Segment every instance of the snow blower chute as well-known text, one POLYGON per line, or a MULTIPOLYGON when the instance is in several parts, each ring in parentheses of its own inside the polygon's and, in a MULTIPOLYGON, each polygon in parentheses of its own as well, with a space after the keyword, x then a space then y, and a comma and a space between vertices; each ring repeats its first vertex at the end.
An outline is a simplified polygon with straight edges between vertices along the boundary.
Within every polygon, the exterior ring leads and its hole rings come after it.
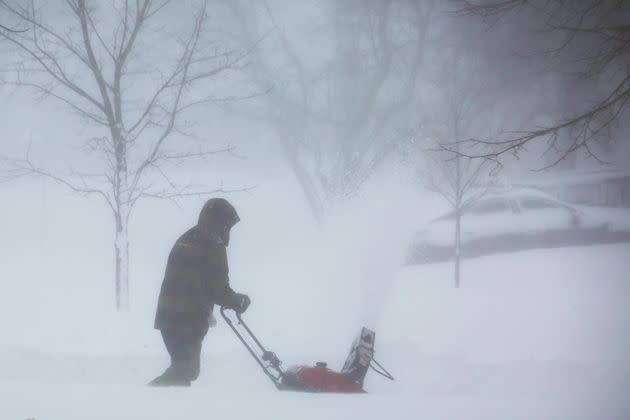
POLYGON ((392 375, 374 359, 374 347, 375 333, 364 327, 354 342, 341 372, 330 370, 325 362, 319 362, 312 366, 300 365, 291 367, 285 370, 281 366, 281 362, 274 352, 268 351, 262 344, 243 320, 240 314, 236 313, 236 322, 227 315, 225 309, 221 308, 220 313, 235 334, 265 373, 279 390, 286 390, 308 392, 341 393, 365 393, 363 386, 364 379, 369 368, 390 380, 394 380, 392 375))

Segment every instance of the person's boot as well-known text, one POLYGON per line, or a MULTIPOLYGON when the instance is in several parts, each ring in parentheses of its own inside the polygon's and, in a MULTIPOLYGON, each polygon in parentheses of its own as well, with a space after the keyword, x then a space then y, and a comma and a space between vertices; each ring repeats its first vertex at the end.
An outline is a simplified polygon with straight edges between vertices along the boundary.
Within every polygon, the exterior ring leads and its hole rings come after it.
POLYGON ((161 387, 177 386, 184 387, 191 387, 191 381, 186 376, 182 374, 182 370, 177 368, 176 366, 169 366, 163 374, 157 377, 148 383, 148 386, 161 387))

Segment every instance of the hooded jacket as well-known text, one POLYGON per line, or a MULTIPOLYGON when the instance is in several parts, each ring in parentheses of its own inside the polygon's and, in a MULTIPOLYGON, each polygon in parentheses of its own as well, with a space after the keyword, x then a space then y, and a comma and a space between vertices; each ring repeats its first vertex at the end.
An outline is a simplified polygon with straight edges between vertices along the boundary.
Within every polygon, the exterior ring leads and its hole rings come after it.
MULTIPOLYGON (((235 304, 235 292, 230 288, 226 250, 229 234, 226 239, 224 214, 213 211, 219 199, 212 199, 207 202, 200 214, 198 224, 182 235, 173 246, 169 255, 164 278, 159 296, 154 327, 159 330, 168 329, 191 329, 197 331, 208 331, 209 318, 215 304, 230 307, 235 304)), ((238 221, 238 217, 232 207, 226 200, 220 201, 222 209, 227 204, 235 216, 229 221, 232 225, 238 221)))

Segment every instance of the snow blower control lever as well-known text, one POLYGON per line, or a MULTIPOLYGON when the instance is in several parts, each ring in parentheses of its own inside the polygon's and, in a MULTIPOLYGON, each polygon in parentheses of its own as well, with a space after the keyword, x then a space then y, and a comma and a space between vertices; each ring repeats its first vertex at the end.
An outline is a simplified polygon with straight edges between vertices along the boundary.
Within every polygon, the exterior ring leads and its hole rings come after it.
POLYGON ((363 382, 369 368, 391 380, 395 379, 384 367, 374 360, 374 345, 375 333, 367 328, 362 328, 361 333, 354 342, 341 372, 329 370, 325 362, 318 362, 313 366, 300 365, 291 367, 285 370, 281 367, 282 363, 275 353, 266 349, 242 318, 240 314, 235 311, 236 321, 226 314, 226 308, 220 308, 222 317, 277 389, 307 392, 352 393, 365 393, 363 382), (372 363, 376 364, 380 370, 373 367, 372 363))

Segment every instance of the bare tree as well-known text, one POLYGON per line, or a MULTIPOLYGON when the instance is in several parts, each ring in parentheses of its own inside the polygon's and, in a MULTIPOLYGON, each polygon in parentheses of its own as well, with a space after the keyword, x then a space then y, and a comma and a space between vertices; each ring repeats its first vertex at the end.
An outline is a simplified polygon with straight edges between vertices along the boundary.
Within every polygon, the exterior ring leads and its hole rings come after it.
POLYGON ((268 4, 258 9, 255 3, 244 1, 229 1, 234 17, 239 24, 242 41, 246 45, 261 37, 254 29, 259 27, 268 37, 252 55, 251 79, 261 87, 272 87, 271 92, 263 97, 263 110, 246 114, 250 118, 258 118, 273 127, 284 153, 304 192, 316 218, 320 219, 328 207, 339 198, 353 196, 394 149, 395 143, 405 130, 399 120, 414 98, 417 79, 425 52, 425 44, 435 3, 424 1, 371 1, 328 2, 318 11, 324 15, 323 22, 313 21, 313 31, 317 36, 308 49, 299 48, 299 41, 287 31, 285 23, 276 17, 276 11, 268 4), (312 51, 331 50, 330 56, 318 61, 308 60, 312 51))
POLYGON ((172 2, 151 0, 99 2, 86 0, 64 0, 66 21, 49 22, 39 14, 43 4, 31 0, 26 6, 2 0, 0 6, 14 21, 30 30, 22 33, 0 31, 0 36, 15 47, 14 78, 4 82, 22 88, 32 89, 42 97, 56 100, 78 115, 85 122, 102 133, 84 142, 83 150, 99 162, 88 171, 73 170, 70 174, 44 169, 33 163, 29 153, 24 159, 12 159, 9 177, 32 175, 46 177, 82 195, 100 197, 110 209, 115 221, 115 289, 117 310, 126 309, 129 305, 128 271, 129 253, 128 227, 131 214, 138 201, 147 198, 167 199, 226 191, 197 185, 177 183, 166 171, 168 164, 177 164, 188 160, 231 151, 231 147, 208 149, 200 143, 187 151, 174 147, 172 139, 193 137, 182 120, 185 112, 193 107, 216 100, 209 92, 204 92, 204 83, 237 65, 242 57, 227 50, 208 46, 203 37, 208 18, 206 13, 207 1, 202 1, 186 36, 166 34, 161 40, 158 35, 165 30, 154 25, 157 16, 172 2))
MULTIPOLYGON (((592 0, 576 2, 568 2, 560 0, 511 0, 480 2, 458 0, 457 14, 480 16, 493 24, 501 21, 511 24, 520 19, 524 18, 531 23, 528 37, 535 37, 544 46, 544 50, 536 52, 537 57, 556 64, 564 77, 576 77, 580 82, 597 81, 607 86, 606 90, 584 110, 568 116, 556 116, 555 122, 547 126, 531 128, 522 131, 505 133, 501 138, 486 139, 474 138, 467 140, 472 144, 492 147, 490 152, 473 152, 468 156, 490 158, 496 161, 507 153, 518 155, 530 142, 547 139, 549 150, 555 150, 558 156, 547 166, 553 166, 578 150, 586 151, 589 155, 598 159, 594 146, 611 139, 617 121, 627 113, 630 94, 630 4, 622 0, 592 0), (560 140, 570 137, 568 142, 560 140)), ((533 59, 534 55, 529 54, 528 59, 533 59)))
POLYGON ((457 48, 443 49, 438 73, 433 82, 440 90, 438 106, 434 108, 435 113, 424 127, 417 133, 425 138, 416 140, 416 146, 424 159, 418 159, 419 171, 426 187, 444 198, 452 209, 454 224, 453 250, 454 266, 454 285, 457 289, 461 284, 461 238, 462 216, 464 211, 487 193, 492 183, 493 172, 489 161, 484 159, 472 159, 465 156, 465 145, 454 142, 453 151, 442 146, 450 143, 473 130, 476 120, 480 119, 480 113, 476 110, 477 102, 483 102, 480 97, 481 92, 488 91, 488 86, 474 78, 484 72, 477 66, 471 65, 475 60, 465 61, 465 53, 457 48))
MULTIPOLYGON (((423 179, 427 188, 443 197, 451 207, 455 225, 453 241, 454 275, 454 287, 459 288, 461 284, 461 236, 462 216, 464 211, 482 197, 488 189, 485 178, 489 175, 488 161, 468 158, 460 155, 456 156, 446 152, 434 149, 430 158, 430 162, 426 164, 423 179)), ((454 128, 455 132, 459 123, 454 128)))
POLYGON ((22 30, 12 29, 0 24, 0 30, 7 31, 7 32, 11 32, 16 33, 23 32, 26 30, 22 30))

